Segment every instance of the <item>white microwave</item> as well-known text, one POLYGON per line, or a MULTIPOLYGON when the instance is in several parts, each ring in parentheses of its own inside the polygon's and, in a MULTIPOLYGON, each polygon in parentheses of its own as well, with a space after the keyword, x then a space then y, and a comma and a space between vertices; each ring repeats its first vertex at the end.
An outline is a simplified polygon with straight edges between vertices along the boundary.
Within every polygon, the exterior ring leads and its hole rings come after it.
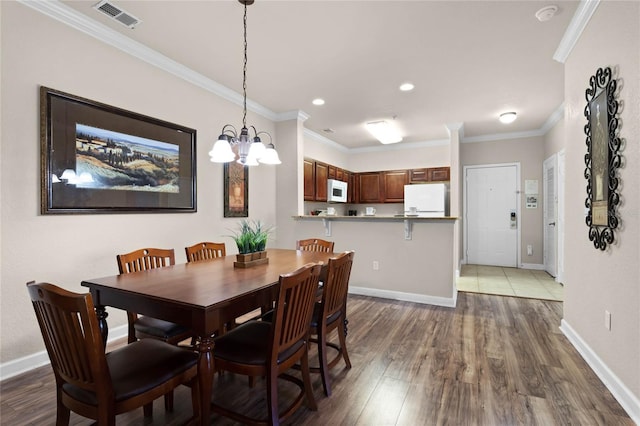
POLYGON ((340 181, 332 179, 328 179, 328 189, 327 194, 328 202, 338 202, 347 203, 347 182, 340 181))

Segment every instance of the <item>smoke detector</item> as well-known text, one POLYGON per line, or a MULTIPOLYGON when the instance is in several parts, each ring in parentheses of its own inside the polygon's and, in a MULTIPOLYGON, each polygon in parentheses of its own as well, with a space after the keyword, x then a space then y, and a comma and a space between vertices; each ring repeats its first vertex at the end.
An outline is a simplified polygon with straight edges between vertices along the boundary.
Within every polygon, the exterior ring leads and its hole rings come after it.
POLYGON ((537 19, 541 22, 545 22, 548 21, 554 17, 558 10, 558 7, 555 5, 550 5, 544 7, 537 11, 535 15, 537 19))
POLYGON ((126 26, 131 29, 134 29, 142 21, 129 13, 125 11, 108 0, 102 0, 97 4, 92 7, 101 12, 120 23, 126 26))

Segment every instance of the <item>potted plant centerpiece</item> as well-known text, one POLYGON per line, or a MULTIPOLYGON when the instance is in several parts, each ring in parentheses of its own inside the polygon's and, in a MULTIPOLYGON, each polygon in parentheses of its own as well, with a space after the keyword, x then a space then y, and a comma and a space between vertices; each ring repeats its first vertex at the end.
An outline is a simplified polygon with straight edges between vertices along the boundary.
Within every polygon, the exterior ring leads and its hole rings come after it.
POLYGON ((239 227, 231 236, 234 240, 238 249, 237 261, 233 263, 235 267, 248 267, 260 264, 268 263, 268 259, 266 256, 266 246, 271 227, 266 227, 259 221, 249 221, 245 219, 240 222, 239 227))

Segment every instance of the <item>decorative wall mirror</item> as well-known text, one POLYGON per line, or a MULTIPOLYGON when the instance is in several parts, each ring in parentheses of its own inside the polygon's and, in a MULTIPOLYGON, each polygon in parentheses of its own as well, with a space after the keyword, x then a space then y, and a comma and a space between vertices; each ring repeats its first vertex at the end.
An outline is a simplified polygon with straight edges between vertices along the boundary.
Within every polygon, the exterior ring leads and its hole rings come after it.
POLYGON ((617 80, 612 77, 612 70, 608 67, 598 69, 595 75, 591 76, 585 94, 587 103, 584 112, 587 122, 584 128, 586 135, 587 152, 585 159, 586 168, 584 174, 587 181, 587 196, 585 204, 588 210, 586 223, 589 228, 589 238, 597 249, 605 250, 608 245, 614 243, 614 231, 618 225, 618 219, 616 215, 616 207, 619 203, 617 170, 621 164, 621 158, 619 152, 621 141, 618 135, 618 114, 619 104, 616 98, 617 80))

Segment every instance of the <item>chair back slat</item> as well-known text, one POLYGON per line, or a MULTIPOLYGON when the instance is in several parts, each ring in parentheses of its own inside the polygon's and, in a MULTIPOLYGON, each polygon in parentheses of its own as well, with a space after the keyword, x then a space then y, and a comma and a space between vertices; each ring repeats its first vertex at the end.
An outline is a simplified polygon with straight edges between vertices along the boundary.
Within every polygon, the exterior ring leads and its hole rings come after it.
POLYGON ((120 274, 152 269, 163 267, 171 265, 175 265, 175 254, 173 249, 144 248, 125 254, 117 255, 117 261, 120 274))
POLYGON ((348 287, 353 261, 355 255, 355 251, 347 251, 333 258, 329 259, 327 277, 323 287, 323 310, 324 318, 327 318, 344 308, 348 291, 348 287))
POLYGON ((296 244, 296 249, 299 250, 319 252, 327 252, 331 253, 334 249, 334 242, 315 238, 310 239, 298 240, 296 244))
POLYGON ((91 295, 72 293, 51 284, 45 283, 37 284, 28 282, 28 289, 45 344, 55 375, 80 388, 93 392, 98 393, 103 389, 111 387, 109 374, 104 355, 104 348, 95 313, 91 295))
POLYGON ((272 330, 274 334, 274 343, 271 356, 271 362, 277 362, 278 354, 282 353, 302 341, 306 341, 310 330, 309 326, 311 319, 315 297, 322 268, 321 264, 310 263, 291 273, 280 276, 280 288, 272 330))
POLYGON ((187 262, 199 261, 204 260, 212 259, 226 256, 226 248, 225 243, 206 242, 202 242, 189 247, 185 247, 187 262))

